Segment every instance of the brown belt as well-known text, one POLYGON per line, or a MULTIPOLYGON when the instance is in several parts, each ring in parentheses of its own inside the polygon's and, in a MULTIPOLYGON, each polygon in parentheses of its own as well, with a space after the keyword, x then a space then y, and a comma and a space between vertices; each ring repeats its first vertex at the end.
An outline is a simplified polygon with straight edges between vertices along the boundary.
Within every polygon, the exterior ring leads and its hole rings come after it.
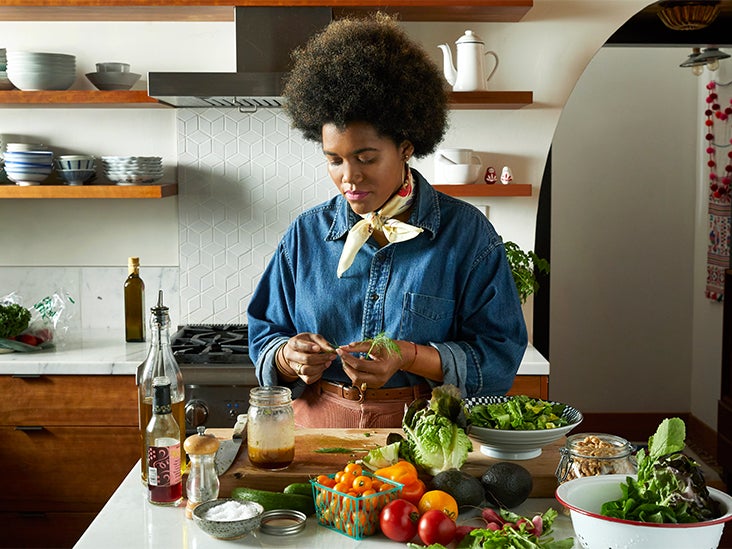
POLYGON ((319 383, 321 392, 328 392, 339 396, 347 400, 356 401, 362 401, 366 400, 375 401, 401 400, 410 402, 415 399, 428 397, 431 393, 431 387, 426 383, 408 387, 385 388, 379 389, 367 389, 362 392, 360 388, 355 386, 348 386, 333 382, 322 380, 319 383))

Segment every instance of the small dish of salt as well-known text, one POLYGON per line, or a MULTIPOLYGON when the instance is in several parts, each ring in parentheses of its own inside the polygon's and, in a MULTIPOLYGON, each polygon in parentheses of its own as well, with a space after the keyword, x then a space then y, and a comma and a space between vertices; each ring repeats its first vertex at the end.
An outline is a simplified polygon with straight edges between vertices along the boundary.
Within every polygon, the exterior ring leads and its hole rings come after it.
POLYGON ((245 536, 259 526, 264 509, 260 504, 253 502, 241 501, 228 498, 223 498, 202 503, 193 510, 194 522, 205 532, 217 539, 237 539, 245 536))

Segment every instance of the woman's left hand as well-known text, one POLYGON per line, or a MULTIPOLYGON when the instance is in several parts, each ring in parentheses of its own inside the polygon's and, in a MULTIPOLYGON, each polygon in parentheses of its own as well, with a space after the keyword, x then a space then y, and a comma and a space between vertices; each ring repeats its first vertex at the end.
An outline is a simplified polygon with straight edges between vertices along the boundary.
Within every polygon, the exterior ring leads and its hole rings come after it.
POLYGON ((369 388, 376 389, 381 387, 398 371, 402 368, 405 362, 405 358, 410 356, 412 345, 405 341, 394 341, 401 348, 399 353, 382 349, 372 350, 372 354, 366 357, 373 344, 369 342, 361 342, 353 343, 339 347, 336 351, 341 359, 344 371, 352 381, 353 386, 360 387, 364 384, 369 388), (363 354, 365 358, 359 358, 358 354, 363 354))

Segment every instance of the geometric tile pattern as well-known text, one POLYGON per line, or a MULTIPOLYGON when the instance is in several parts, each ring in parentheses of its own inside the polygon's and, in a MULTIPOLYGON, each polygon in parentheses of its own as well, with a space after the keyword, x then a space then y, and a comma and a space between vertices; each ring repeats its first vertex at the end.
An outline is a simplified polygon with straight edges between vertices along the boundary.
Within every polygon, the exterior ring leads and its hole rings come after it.
POLYGON ((303 139, 299 131, 291 128, 289 119, 281 109, 261 109, 253 113, 240 112, 236 109, 186 109, 177 109, 180 258, 180 293, 181 323, 246 323, 246 311, 252 292, 286 228, 300 212, 327 199, 336 192, 325 171, 325 160, 319 145, 303 139))

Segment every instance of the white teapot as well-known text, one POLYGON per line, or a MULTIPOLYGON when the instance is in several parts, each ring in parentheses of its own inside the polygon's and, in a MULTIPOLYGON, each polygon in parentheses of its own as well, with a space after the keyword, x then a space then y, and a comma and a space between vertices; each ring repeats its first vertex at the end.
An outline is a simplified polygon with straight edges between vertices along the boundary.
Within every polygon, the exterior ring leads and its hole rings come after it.
POLYGON ((438 46, 443 51, 443 68, 445 77, 455 91, 477 91, 486 90, 488 81, 496 71, 499 61, 494 51, 485 51, 485 43, 472 30, 468 30, 456 41, 457 57, 457 70, 453 64, 452 53, 448 44, 442 44, 438 46), (495 61, 493 68, 486 76, 485 61, 485 55, 491 55, 495 61))

